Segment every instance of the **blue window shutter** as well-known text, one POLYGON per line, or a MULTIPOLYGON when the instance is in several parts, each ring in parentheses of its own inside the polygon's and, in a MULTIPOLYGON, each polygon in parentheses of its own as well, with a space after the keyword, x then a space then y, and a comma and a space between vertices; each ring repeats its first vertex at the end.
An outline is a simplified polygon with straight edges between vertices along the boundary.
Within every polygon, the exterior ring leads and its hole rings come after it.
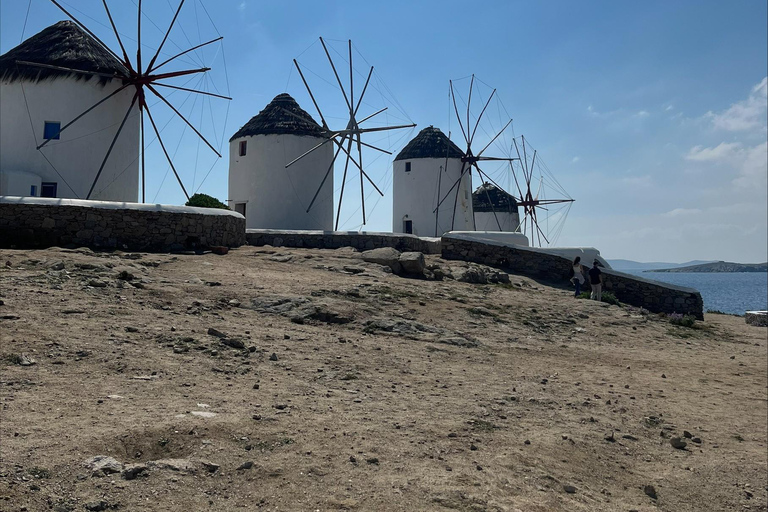
POLYGON ((44 127, 44 140, 56 139, 60 139, 60 122, 50 122, 46 121, 44 127))

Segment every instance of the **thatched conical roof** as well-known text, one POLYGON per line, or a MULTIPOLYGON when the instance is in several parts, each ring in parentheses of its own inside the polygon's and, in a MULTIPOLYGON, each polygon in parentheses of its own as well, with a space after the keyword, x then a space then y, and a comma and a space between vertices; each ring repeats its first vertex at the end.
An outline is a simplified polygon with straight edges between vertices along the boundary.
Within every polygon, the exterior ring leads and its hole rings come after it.
MULTIPOLYGON (((38 81, 73 76, 78 79, 88 79, 95 75, 83 73, 72 73, 64 71, 19 64, 16 61, 23 61, 60 66, 68 68, 102 73, 127 75, 128 71, 113 55, 72 21, 61 21, 32 36, 0 57, 0 80, 13 82, 19 80, 38 81)), ((109 82, 110 78, 98 76, 102 84, 109 82)))
POLYGON ((430 126, 421 130, 416 137, 407 144, 396 157, 395 160, 400 160, 424 158, 460 158, 465 154, 438 128, 430 126))
POLYGON ((302 136, 312 136, 321 137, 325 135, 323 128, 305 111, 299 105, 288 93, 282 93, 275 97, 261 112, 252 118, 231 137, 230 141, 238 138, 257 135, 286 134, 302 136))
POLYGON ((473 210, 476 212, 516 212, 518 207, 517 201, 512 195, 490 183, 486 182, 475 190, 472 195, 473 203, 473 210))

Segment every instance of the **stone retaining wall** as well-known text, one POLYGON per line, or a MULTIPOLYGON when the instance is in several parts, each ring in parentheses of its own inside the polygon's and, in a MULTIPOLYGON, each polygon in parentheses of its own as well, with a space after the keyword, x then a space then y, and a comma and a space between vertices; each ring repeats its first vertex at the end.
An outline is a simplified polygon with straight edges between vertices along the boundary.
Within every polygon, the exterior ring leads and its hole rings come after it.
POLYGON ((353 247, 361 251, 384 247, 391 247, 401 251, 416 251, 428 254, 440 254, 440 238, 421 238, 413 235, 371 232, 333 232, 327 231, 247 229, 246 238, 249 245, 258 246, 265 245, 304 248, 317 248, 334 249, 342 247, 353 247))
POLYGON ((203 208, 47 198, 24 198, 0 196, 0 247, 34 248, 75 245, 96 248, 114 248, 135 251, 165 251, 222 246, 235 247, 245 244, 245 220, 243 216, 232 211, 203 208))
MULTIPOLYGON (((515 273, 524 274, 568 285, 571 261, 562 257, 537 251, 533 248, 506 245, 489 241, 480 242, 455 235, 445 235, 442 239, 442 257, 446 259, 464 260, 503 268, 515 273)), ((604 290, 612 293, 622 302, 649 310, 653 312, 690 314, 703 321, 703 302, 700 294, 696 289, 681 287, 646 279, 608 269, 602 269, 604 274, 604 290)))

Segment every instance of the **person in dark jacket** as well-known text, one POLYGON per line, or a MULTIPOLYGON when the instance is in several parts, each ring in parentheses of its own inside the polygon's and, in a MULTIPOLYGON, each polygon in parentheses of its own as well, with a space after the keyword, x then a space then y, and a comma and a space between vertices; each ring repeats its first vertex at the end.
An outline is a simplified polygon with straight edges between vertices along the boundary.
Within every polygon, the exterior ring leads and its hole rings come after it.
POLYGON ((593 263, 593 267, 588 271, 589 277, 592 290, 590 298, 593 300, 601 301, 602 291, 602 273, 598 266, 599 263, 596 259, 593 263))

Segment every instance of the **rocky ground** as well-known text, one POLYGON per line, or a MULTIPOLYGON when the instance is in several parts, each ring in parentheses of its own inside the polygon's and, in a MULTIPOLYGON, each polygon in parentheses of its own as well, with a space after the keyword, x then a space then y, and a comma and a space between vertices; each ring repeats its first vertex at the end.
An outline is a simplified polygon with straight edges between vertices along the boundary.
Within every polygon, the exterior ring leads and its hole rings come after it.
POLYGON ((523 277, 499 275, 479 267, 427 257, 435 280, 400 278, 352 250, 304 250, 243 247, 224 256, 97 253, 85 250, 0 251, 0 509, 11 511, 149 510, 166 511, 233 510, 687 511, 711 510, 767 510, 768 360, 766 328, 747 326, 743 318, 711 314, 692 328, 670 325, 669 320, 634 309, 574 299, 569 291, 523 277), (495 284, 467 283, 449 277, 479 281, 491 276, 495 284))

